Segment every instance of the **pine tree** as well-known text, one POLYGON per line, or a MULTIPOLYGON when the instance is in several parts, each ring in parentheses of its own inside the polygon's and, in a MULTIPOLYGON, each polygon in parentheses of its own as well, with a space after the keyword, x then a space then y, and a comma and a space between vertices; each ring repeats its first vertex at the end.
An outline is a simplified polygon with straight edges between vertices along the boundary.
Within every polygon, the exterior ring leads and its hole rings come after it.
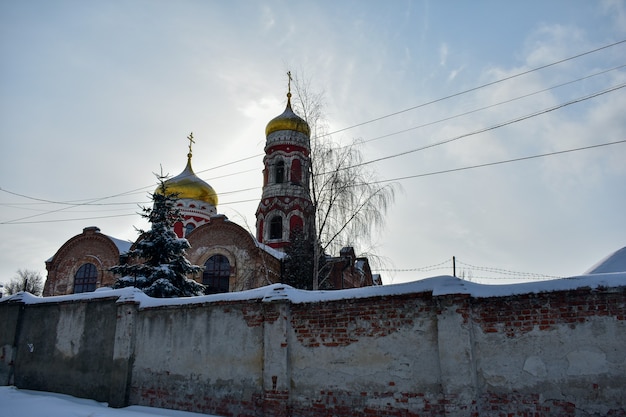
POLYGON ((191 264, 186 258, 186 249, 191 247, 186 239, 177 237, 173 230, 174 222, 181 220, 180 211, 175 207, 178 199, 176 194, 167 194, 164 175, 157 175, 159 182, 158 192, 151 194, 153 208, 143 208, 142 217, 146 218, 151 224, 151 229, 147 231, 138 230, 140 236, 135 248, 126 254, 127 261, 137 260, 138 264, 125 262, 109 269, 114 273, 123 276, 116 281, 113 287, 118 288, 133 286, 139 288, 151 297, 166 298, 191 296, 204 294, 204 286, 192 280, 187 278, 187 274, 196 273, 204 269, 200 266, 191 264))
POLYGON ((285 250, 286 258, 284 262, 283 277, 281 281, 285 284, 301 289, 312 289, 312 282, 310 278, 313 273, 313 265, 314 251, 312 239, 307 239, 302 231, 298 230, 291 233, 290 243, 285 250))
MULTIPOLYGON (((314 241, 311 237, 307 237, 302 230, 297 230, 291 233, 290 239, 290 243, 285 250, 286 258, 284 262, 283 276, 281 282, 299 289, 312 290, 312 282, 311 277, 313 273, 314 260, 315 256, 314 241)), ((318 270, 323 270, 325 262, 325 256, 318 247, 318 253, 323 254, 319 257, 318 264, 318 270)), ((325 281, 318 289, 332 289, 329 281, 325 281)))

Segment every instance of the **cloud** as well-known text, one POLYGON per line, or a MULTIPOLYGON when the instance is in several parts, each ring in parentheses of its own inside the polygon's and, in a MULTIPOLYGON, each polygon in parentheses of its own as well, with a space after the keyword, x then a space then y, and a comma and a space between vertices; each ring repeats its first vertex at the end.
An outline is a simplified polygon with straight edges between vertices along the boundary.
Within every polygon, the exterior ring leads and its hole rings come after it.
POLYGON ((583 30, 575 26, 556 24, 548 25, 544 24, 530 35, 525 42, 525 63, 530 67, 536 67, 550 63, 561 58, 565 58, 574 54, 582 52, 588 48, 588 44, 587 39, 583 30))
POLYGON ((263 5, 262 9, 261 18, 261 22, 263 26, 266 31, 272 29, 274 26, 276 22, 273 11, 272 10, 268 5, 263 5))
MULTIPOLYGON (((505 36, 493 26, 498 14, 455 15, 441 2, 371 4, 355 9, 340 2, 254 4, 201 2, 157 6, 148 11, 131 3, 122 7, 113 3, 82 8, 54 7, 55 13, 32 13, 32 6, 0 2, 0 26, 9 42, 0 42, 3 57, 0 136, 9 138, 0 156, 3 187, 34 196, 59 200, 106 196, 152 184, 160 164, 173 175, 181 171, 186 160, 186 134, 195 132, 194 167, 221 195, 220 212, 235 216, 242 212, 253 226, 259 188, 244 193, 237 190, 261 186, 262 157, 213 171, 208 169, 263 152, 265 124, 284 109, 287 70, 304 69, 317 91, 326 91, 330 130, 355 125, 603 45, 616 37, 613 23, 624 28, 624 2, 604 1, 604 8, 589 1, 563 15, 562 8, 528 4, 505 36), (226 204, 244 199, 249 203, 226 204)), ((471 263, 558 273, 581 271, 623 242, 623 193, 614 192, 624 183, 623 146, 405 181, 389 219, 389 229, 381 235, 378 247, 402 269, 434 264, 454 254, 471 263), (577 243, 576 234, 586 234, 586 248, 577 243)), ((618 92, 495 130, 375 165, 383 179, 425 173, 586 145, 625 135, 625 94, 618 92)), ((598 54, 342 132, 333 139, 374 138, 510 99, 623 63, 624 45, 598 54)), ((372 159, 487 127, 623 81, 621 71, 366 144, 363 151, 372 159)), ((86 226, 98 225, 106 234, 135 240, 139 216, 27 225, 3 225, 3 281, 18 268, 43 269, 43 260, 86 226)), ((42 207, 21 204, 18 209, 1 205, 3 221, 31 214, 42 207)), ((39 218, 60 220, 87 216, 70 210, 39 218)), ((146 200, 145 191, 122 202, 146 200)), ((2 203, 26 202, 3 195, 2 203)), ((404 274, 397 282, 415 279, 415 274, 404 274)), ((105 207, 99 214, 118 214, 105 207)), ((138 211, 132 203, 126 212, 138 211)))
POLYGON ((440 45, 439 52, 439 65, 443 67, 447 66, 446 65, 449 51, 448 50, 448 46, 445 42, 440 45))
POLYGON ((626 4, 621 0, 603 0, 602 3, 605 13, 612 17, 614 23, 614 27, 621 32, 626 32, 626 4))
POLYGON ((465 65, 461 65, 455 69, 450 71, 448 77, 448 81, 453 81, 465 67, 465 65))

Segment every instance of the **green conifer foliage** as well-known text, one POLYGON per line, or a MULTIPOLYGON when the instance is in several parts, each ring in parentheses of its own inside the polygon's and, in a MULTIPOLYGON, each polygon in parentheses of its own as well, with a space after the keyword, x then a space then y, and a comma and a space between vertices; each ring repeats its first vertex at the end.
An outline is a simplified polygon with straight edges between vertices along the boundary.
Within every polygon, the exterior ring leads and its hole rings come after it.
MULTIPOLYGON (((314 244, 312 237, 307 237, 302 230, 297 230, 291 233, 290 244, 285 248, 286 257, 284 264, 282 283, 301 289, 312 290, 312 282, 311 277, 313 273, 314 259, 315 257, 314 244)), ((318 260, 318 269, 322 271, 325 264, 325 256, 323 253, 318 260)), ((318 288, 321 289, 332 289, 330 282, 326 282, 318 288)), ((317 252, 321 253, 321 249, 317 252)))
POLYGON ((158 191, 152 194, 153 208, 143 208, 142 217, 148 219, 151 224, 151 229, 147 231, 139 230, 140 237, 135 248, 126 254, 126 261, 109 269, 114 273, 122 276, 114 283, 114 288, 119 288, 132 286, 140 289, 152 297, 165 298, 195 296, 204 294, 204 286, 186 276, 203 270, 201 266, 191 264, 186 257, 186 250, 190 248, 189 242, 183 238, 178 238, 173 230, 174 223, 182 218, 176 206, 178 199, 176 194, 168 194, 165 185, 165 177, 157 176, 160 183, 158 191))

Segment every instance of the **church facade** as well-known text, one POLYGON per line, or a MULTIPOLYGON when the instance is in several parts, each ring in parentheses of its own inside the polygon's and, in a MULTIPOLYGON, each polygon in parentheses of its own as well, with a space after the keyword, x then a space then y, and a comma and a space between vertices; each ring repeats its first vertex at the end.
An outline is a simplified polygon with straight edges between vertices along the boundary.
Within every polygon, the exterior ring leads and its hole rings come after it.
MULTIPOLYGON (((187 259, 193 264, 204 266, 204 271, 191 278, 205 285, 208 293, 240 291, 260 287, 281 281, 285 251, 294 233, 298 232, 310 237, 314 236, 314 211, 309 192, 310 170, 310 129, 307 123, 291 110, 291 92, 288 92, 286 110, 267 124, 262 194, 256 213, 256 236, 217 212, 218 196, 214 189, 194 173, 192 166, 192 134, 188 138, 190 142, 186 167, 181 173, 165 182, 166 193, 177 193, 182 220, 175 224, 174 231, 178 237, 187 239, 192 247, 187 252, 187 259)), ((93 291, 98 288, 112 286, 117 278, 108 269, 120 263, 120 258, 135 245, 104 234, 96 227, 86 227, 83 232, 66 241, 46 263, 47 275, 43 296, 50 296, 93 291)), ((350 283, 349 287, 373 285, 372 275, 366 260, 345 257, 341 260, 352 261, 352 269, 343 267, 339 270, 364 275, 359 279, 334 278, 333 282, 342 283, 337 288, 346 288, 343 283, 350 283)))

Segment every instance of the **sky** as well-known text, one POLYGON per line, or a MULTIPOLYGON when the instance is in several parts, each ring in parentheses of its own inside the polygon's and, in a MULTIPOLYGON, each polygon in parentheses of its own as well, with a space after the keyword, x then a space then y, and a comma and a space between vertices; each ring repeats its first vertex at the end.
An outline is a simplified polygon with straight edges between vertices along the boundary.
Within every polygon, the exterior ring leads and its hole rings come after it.
POLYGON ((456 259, 456 273, 463 278, 494 284, 579 275, 610 253, 626 246, 626 87, 626 3, 618 0, 590 2, 581 0, 509 2, 361 1, 110 1, 106 2, 0 0, 0 282, 8 282, 20 268, 38 271, 45 277, 45 263, 63 243, 91 225, 118 239, 133 240, 146 224, 137 213, 156 187, 155 172, 177 175, 185 168, 189 132, 194 134, 193 169, 219 193, 218 212, 253 231, 255 210, 261 195, 265 125, 285 109, 288 70, 323 95, 329 139, 343 145, 359 139, 364 160, 380 181, 394 183, 399 188, 383 229, 376 232, 371 246, 355 248, 357 252, 376 253, 384 262, 374 265, 385 283, 399 283, 452 272, 452 257, 456 259))

